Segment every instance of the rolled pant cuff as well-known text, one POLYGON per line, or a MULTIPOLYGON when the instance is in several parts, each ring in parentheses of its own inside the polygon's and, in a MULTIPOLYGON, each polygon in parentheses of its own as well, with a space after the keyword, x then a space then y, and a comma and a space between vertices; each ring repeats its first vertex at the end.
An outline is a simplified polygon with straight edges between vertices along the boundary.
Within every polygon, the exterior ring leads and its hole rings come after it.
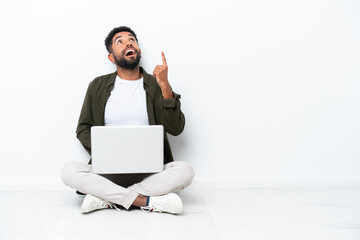
POLYGON ((129 209, 132 204, 139 195, 139 194, 131 190, 130 190, 129 194, 124 198, 121 204, 124 208, 129 209))

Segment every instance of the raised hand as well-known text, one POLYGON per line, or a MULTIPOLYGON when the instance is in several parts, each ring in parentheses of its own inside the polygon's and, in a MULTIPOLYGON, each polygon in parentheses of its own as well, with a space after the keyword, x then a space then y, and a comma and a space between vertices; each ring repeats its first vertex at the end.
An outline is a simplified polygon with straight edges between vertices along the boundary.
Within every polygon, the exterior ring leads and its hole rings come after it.
POLYGON ((168 81, 168 68, 164 52, 161 52, 162 61, 162 65, 156 65, 154 70, 153 73, 153 74, 156 78, 157 82, 160 87, 162 91, 164 99, 165 98, 172 98, 173 96, 172 92, 171 87, 168 81))
POLYGON ((163 85, 169 84, 168 81, 168 68, 165 56, 163 52, 161 52, 162 60, 162 65, 156 65, 154 71, 153 70, 153 75, 155 76, 160 87, 165 86, 163 85))

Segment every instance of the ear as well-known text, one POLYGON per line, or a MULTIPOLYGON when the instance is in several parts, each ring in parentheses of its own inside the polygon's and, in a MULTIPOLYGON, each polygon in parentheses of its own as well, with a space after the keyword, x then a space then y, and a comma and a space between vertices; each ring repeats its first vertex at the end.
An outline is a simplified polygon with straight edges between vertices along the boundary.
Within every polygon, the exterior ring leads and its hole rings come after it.
POLYGON ((141 49, 139 49, 140 57, 141 59, 141 49))
POLYGON ((112 53, 109 53, 108 55, 108 59, 113 63, 115 63, 115 61, 114 57, 112 53))

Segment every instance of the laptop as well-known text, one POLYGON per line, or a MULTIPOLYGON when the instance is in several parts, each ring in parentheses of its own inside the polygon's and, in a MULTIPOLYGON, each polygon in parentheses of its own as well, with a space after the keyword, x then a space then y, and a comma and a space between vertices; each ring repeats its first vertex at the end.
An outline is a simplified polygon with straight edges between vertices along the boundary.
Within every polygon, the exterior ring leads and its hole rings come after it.
POLYGON ((115 174, 138 173, 154 173, 162 171, 164 162, 163 163, 164 154, 163 149, 164 131, 162 125, 151 125, 149 126, 95 126, 91 127, 91 141, 92 163, 92 172, 100 174, 115 174))

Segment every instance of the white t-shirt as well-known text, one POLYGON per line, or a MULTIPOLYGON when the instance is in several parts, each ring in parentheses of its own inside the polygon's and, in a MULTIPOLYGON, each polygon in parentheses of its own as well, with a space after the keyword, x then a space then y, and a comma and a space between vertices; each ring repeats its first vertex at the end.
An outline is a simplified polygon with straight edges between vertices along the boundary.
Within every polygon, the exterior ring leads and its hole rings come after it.
POLYGON ((114 87, 108 100, 105 107, 105 114, 104 118, 105 122, 105 126, 126 125, 149 125, 147 112, 146 101, 146 93, 143 87, 143 78, 136 80, 125 80, 117 76, 115 80, 114 87))

